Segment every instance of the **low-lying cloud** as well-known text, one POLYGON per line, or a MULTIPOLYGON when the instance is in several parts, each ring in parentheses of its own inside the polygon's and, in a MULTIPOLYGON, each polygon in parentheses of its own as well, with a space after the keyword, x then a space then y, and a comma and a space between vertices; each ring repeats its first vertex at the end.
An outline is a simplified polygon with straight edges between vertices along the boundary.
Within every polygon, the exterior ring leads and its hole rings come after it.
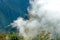
POLYGON ((60 32, 60 0, 30 0, 30 6, 27 8, 29 13, 29 20, 24 20, 24 19, 19 17, 19 18, 12 23, 11 22, 12 27, 17 27, 18 31, 19 29, 19 34, 27 38, 27 39, 31 37, 32 38, 38 34, 43 30, 45 30, 51 32, 52 35, 51 36, 53 39, 56 35, 54 34, 58 34, 59 36, 60 32))

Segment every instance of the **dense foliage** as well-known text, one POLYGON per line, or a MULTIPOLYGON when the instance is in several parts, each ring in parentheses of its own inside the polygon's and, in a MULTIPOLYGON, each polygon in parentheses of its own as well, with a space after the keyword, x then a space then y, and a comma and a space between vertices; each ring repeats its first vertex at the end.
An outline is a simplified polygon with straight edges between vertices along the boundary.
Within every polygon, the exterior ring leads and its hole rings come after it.
POLYGON ((13 34, 7 33, 9 34, 0 34, 0 40, 23 40, 25 39, 21 36, 20 36, 16 33, 11 33, 13 34))
MULTIPOLYGON (((16 33, 11 33, 13 34, 7 33, 9 34, 0 34, 0 40, 25 40, 23 36, 20 36, 16 33)), ((50 32, 45 33, 44 31, 42 32, 32 39, 33 40, 60 40, 58 38, 52 39, 50 39, 50 32)))

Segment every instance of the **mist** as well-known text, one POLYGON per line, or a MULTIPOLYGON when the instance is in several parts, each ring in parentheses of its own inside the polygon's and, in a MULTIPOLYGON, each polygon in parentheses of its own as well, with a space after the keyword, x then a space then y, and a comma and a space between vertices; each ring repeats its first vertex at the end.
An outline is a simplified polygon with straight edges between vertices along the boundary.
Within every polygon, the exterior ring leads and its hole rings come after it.
POLYGON ((44 30, 50 32, 51 34, 51 38, 55 38, 56 34, 58 34, 59 36, 58 37, 60 37, 60 35, 59 35, 60 33, 60 0, 29 0, 30 4, 30 5, 27 9, 27 10, 29 13, 29 20, 24 20, 24 18, 18 17, 17 20, 13 20, 15 21, 10 24, 11 25, 13 26, 11 27, 17 27, 17 30, 19 30, 19 35, 21 35, 25 37, 26 39, 27 40, 30 38, 32 38, 36 36, 37 34, 42 33, 40 32, 44 30))

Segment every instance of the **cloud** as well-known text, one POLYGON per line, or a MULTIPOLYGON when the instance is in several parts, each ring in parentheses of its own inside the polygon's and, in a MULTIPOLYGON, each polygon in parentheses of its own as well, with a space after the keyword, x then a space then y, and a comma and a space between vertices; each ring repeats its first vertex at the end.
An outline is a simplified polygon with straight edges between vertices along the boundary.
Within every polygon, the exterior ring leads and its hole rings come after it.
POLYGON ((30 0, 30 5, 32 6, 27 8, 29 13, 30 18, 28 19, 30 20, 24 20, 23 18, 19 18, 12 23, 10 24, 14 27, 17 27, 18 31, 19 29, 19 34, 20 34, 27 38, 27 39, 31 37, 32 38, 42 31, 42 30, 46 30, 50 32, 51 32, 52 35, 51 36, 55 37, 57 35, 54 36, 55 33, 59 35, 60 31, 60 0, 30 0))

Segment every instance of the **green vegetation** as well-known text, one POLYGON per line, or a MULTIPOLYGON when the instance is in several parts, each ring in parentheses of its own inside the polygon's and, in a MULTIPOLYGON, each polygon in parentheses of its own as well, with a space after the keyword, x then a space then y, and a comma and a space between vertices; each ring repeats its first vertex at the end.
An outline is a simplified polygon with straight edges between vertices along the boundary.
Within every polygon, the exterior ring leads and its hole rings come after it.
POLYGON ((16 33, 11 33, 13 34, 7 33, 9 34, 0 34, 0 40, 24 40, 23 36, 20 36, 16 33))
MULTIPOLYGON (((0 34, 0 40, 25 40, 23 36, 20 36, 16 33, 11 33, 13 34, 7 33, 9 34, 0 34)), ((56 37, 55 39, 50 39, 50 34, 52 33, 43 31, 34 38, 31 40, 60 40, 56 37)))
POLYGON ((40 40, 50 40, 50 32, 45 33, 44 30, 42 33, 37 35, 37 39, 40 40))

